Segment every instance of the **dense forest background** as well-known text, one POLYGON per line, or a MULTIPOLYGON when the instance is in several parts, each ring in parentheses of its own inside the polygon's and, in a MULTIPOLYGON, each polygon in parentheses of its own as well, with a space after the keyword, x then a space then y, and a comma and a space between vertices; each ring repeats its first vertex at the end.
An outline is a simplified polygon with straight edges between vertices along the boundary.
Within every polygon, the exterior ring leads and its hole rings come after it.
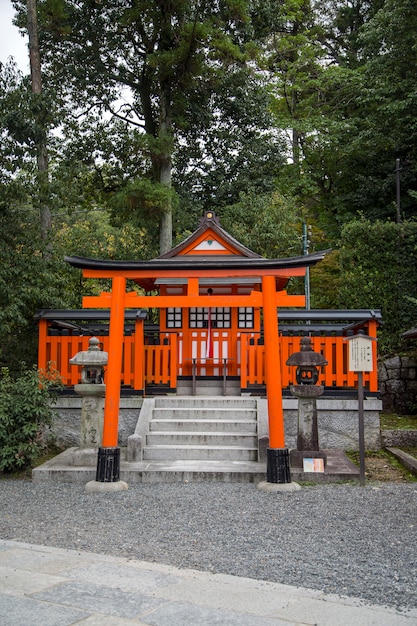
POLYGON ((62 261, 65 254, 117 259, 153 258, 195 230, 205 210, 214 210, 227 230, 253 250, 271 258, 303 254, 302 224, 311 226, 310 251, 332 247, 332 253, 311 272, 311 308, 381 308, 385 322, 380 337, 380 353, 402 349, 401 333, 417 323, 417 13, 414 0, 95 0, 12 0, 18 26, 29 35, 31 75, 21 75, 12 59, 0 67, 0 365, 14 368, 19 361, 36 362, 36 330, 32 315, 41 308, 81 308, 81 296, 100 288, 62 261))

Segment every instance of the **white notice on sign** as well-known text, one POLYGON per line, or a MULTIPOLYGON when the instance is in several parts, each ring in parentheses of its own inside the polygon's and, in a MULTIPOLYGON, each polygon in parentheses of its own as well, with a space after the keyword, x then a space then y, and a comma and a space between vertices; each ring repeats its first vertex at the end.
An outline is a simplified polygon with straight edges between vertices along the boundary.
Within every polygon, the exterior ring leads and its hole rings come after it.
POLYGON ((368 372, 373 371, 373 354, 372 347, 373 339, 365 336, 356 336, 349 339, 349 370, 359 372, 368 372))

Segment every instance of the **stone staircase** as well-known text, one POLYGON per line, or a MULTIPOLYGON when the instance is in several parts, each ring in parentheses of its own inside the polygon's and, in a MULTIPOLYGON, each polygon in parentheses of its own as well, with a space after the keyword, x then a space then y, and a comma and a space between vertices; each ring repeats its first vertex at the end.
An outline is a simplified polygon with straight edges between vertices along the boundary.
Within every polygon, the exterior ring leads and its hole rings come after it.
POLYGON ((176 391, 178 396, 189 396, 193 395, 202 396, 241 396, 240 379, 238 378, 231 378, 223 379, 220 377, 216 378, 202 377, 196 377, 194 382, 190 377, 186 378, 179 378, 177 380, 177 384, 176 391))
MULTIPOLYGON (((206 396, 157 396, 144 398, 133 434, 127 436, 127 447, 121 446, 120 479, 130 484, 140 483, 213 482, 254 483, 266 481, 266 450, 268 443, 268 416, 266 399, 261 397, 211 395, 210 390, 206 396)), ((85 483, 96 480, 97 449, 70 447, 32 471, 33 482, 66 482, 85 483)), ((341 449, 326 447, 327 460, 326 473, 302 476, 302 470, 292 469, 293 480, 302 479, 317 482, 334 482, 357 479, 360 471, 345 456, 341 449)), ((289 424, 288 441, 294 438, 294 428, 296 416, 293 415, 295 398, 285 399, 289 424)), ((341 410, 339 405, 338 420, 345 424, 347 411, 341 410)), ((129 406, 129 413, 138 414, 137 407, 129 406)), ((129 423, 127 419, 121 419, 121 424, 129 423)))
POLYGON ((258 462, 257 411, 256 399, 233 397, 181 397, 155 397, 155 402, 143 448, 143 461, 176 461, 258 462))

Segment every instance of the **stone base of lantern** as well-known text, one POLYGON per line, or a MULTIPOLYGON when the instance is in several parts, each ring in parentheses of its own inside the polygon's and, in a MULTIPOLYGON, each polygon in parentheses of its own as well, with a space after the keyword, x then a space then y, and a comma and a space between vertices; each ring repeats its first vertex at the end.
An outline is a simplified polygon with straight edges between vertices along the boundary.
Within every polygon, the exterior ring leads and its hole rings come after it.
POLYGON ((298 468, 303 468, 303 464, 304 459, 310 458, 317 459, 323 459, 324 463, 324 466, 326 466, 327 459, 327 455, 324 451, 316 450, 299 450, 292 449, 290 452, 290 463, 291 467, 298 468))
POLYGON ((104 399, 106 388, 105 384, 85 384, 74 384, 74 390, 78 395, 82 397, 81 423, 80 440, 80 444, 82 448, 101 447, 103 426, 104 404, 104 399))

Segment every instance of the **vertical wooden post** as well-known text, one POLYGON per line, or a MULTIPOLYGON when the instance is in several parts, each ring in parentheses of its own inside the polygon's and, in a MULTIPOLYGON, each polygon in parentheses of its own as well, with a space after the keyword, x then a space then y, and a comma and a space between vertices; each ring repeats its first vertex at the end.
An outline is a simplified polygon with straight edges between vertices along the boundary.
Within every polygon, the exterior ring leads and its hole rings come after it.
POLYGON ((268 411, 269 433, 269 447, 267 451, 267 482, 276 483, 291 483, 289 452, 285 447, 284 420, 282 400, 282 392, 281 369, 279 349, 278 322, 276 300, 276 291, 275 276, 263 276, 262 281, 264 324, 265 361, 265 371, 268 411))
POLYGON ((38 369, 47 369, 47 352, 48 330, 48 323, 46 319, 39 319, 39 329, 38 352, 38 369))
POLYGON ((364 416, 364 399, 363 376, 363 372, 359 370, 358 375, 358 403, 359 445, 360 467, 360 486, 365 486, 365 439, 364 416))
POLYGON ((135 323, 134 338, 134 352, 133 365, 134 369, 133 386, 134 390, 141 390, 145 393, 144 359, 144 323, 142 319, 136 319, 135 323))
POLYGON ((282 399, 281 372, 279 348, 278 323, 276 301, 275 297, 276 293, 275 280, 274 276, 266 276, 262 278, 263 294, 264 328, 265 356, 265 373, 267 397, 269 421, 269 435, 271 448, 282 448, 285 446, 284 439, 284 425, 282 399))
POLYGON ((119 276, 112 279, 112 293, 110 314, 109 335, 109 350, 108 363, 106 375, 106 390, 104 416, 103 436, 102 443, 103 447, 116 447, 118 442, 118 419, 120 399, 121 376, 124 328, 124 303, 126 280, 124 277, 119 276))

